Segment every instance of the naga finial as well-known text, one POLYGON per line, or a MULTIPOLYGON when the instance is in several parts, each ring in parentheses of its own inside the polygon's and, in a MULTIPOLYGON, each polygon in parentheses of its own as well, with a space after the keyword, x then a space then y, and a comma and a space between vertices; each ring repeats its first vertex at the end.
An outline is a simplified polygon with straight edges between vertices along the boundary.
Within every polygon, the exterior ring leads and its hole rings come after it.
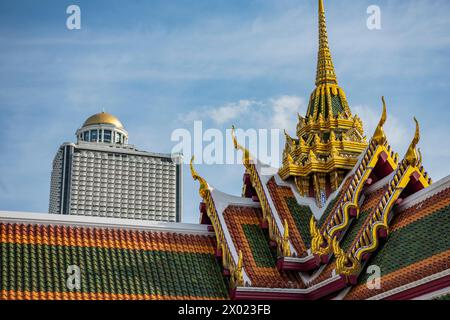
POLYGON ((383 108, 383 110, 381 118, 373 136, 373 141, 378 142, 376 143, 381 144, 385 142, 386 141, 386 137, 384 132, 383 127, 386 121, 387 117, 386 103, 385 100, 384 95, 382 98, 383 108))
POLYGON ((419 162, 421 160, 419 155, 416 149, 416 147, 420 140, 420 128, 418 120, 414 117, 414 120, 416 124, 416 128, 414 137, 408 149, 404 158, 406 162, 410 165, 416 166, 419 162))
POLYGON ((282 246, 283 252, 283 256, 287 257, 291 255, 289 240, 289 227, 288 222, 285 218, 284 225, 284 230, 282 246))
POLYGON ((243 163, 244 165, 248 165, 250 164, 252 160, 249 150, 239 144, 236 137, 234 124, 232 127, 232 137, 235 149, 237 150, 241 150, 243 153, 243 163))
POLYGON ((333 238, 332 245, 333 251, 336 261, 336 272, 341 275, 345 275, 348 276, 357 274, 359 270, 360 265, 358 261, 350 255, 347 255, 341 247, 337 238, 333 238))
POLYGON ((190 162, 190 167, 192 178, 200 183, 199 192, 200 196, 204 199, 206 197, 207 193, 210 189, 210 188, 208 184, 205 179, 200 176, 195 169, 193 163, 195 159, 195 158, 193 155, 190 162))

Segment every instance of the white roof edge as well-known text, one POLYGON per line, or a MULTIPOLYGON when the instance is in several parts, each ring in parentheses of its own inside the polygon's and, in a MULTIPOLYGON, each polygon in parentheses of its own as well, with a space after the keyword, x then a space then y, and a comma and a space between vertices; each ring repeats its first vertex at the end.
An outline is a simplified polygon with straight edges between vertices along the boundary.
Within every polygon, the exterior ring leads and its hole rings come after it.
MULTIPOLYGON (((227 194, 215 189, 211 186, 209 186, 211 195, 215 205, 219 221, 227 244, 229 248, 233 259, 236 264, 239 259, 239 255, 235 245, 228 229, 225 219, 223 215, 226 209, 231 205, 238 205, 242 206, 255 207, 260 207, 259 203, 255 203, 250 199, 237 197, 232 195, 227 194), (232 204, 230 202, 235 202, 232 204)), ((251 284, 251 281, 244 268, 243 273, 244 282, 251 284)))
POLYGON ((396 173, 395 169, 392 173, 378 181, 372 185, 367 188, 364 192, 365 195, 370 194, 386 186, 393 178, 396 173))
POLYGON ((413 206, 422 202, 446 189, 450 188, 450 174, 448 176, 432 184, 427 188, 423 189, 407 198, 403 202, 396 210, 399 211, 407 209, 413 206))
POLYGON ((301 196, 296 187, 292 182, 283 181, 279 175, 275 175, 275 180, 277 184, 277 185, 282 186, 289 187, 293 193, 295 197, 298 204, 301 205, 308 206, 312 212, 316 219, 320 219, 320 217, 322 213, 322 209, 318 207, 314 198, 310 198, 301 196))
POLYGON ((450 294, 450 286, 447 287, 442 289, 434 292, 431 292, 427 294, 411 299, 413 300, 431 300, 439 298, 450 294))
POLYGON ((314 255, 311 254, 307 256, 302 258, 298 257, 284 257, 284 259, 287 263, 288 262, 305 263, 315 258, 314 255))
POLYGON ((169 222, 147 221, 141 220, 124 219, 99 217, 68 215, 50 214, 26 212, 22 212, 0 211, 0 222, 7 223, 25 223, 37 225, 58 225, 82 227, 109 228, 115 228, 137 230, 161 232, 184 234, 214 236, 213 232, 208 231, 208 226, 204 225, 169 222))
POLYGON ((421 279, 393 289, 371 297, 366 300, 379 300, 384 299, 390 296, 406 291, 435 280, 443 278, 449 275, 450 275, 450 269, 448 269, 431 275, 421 279))
POLYGON ((275 288, 253 287, 238 287, 237 290, 241 292, 258 292, 279 293, 302 294, 307 294, 312 292, 337 280, 341 279, 341 278, 338 274, 334 276, 329 278, 313 286, 309 287, 305 289, 301 289, 279 288, 275 288))
POLYGON ((217 206, 219 202, 221 205, 230 206, 234 205, 238 206, 242 206, 260 208, 261 206, 259 202, 256 202, 251 199, 232 195, 223 192, 211 186, 210 185, 210 190, 214 200, 217 202, 216 205, 217 206))

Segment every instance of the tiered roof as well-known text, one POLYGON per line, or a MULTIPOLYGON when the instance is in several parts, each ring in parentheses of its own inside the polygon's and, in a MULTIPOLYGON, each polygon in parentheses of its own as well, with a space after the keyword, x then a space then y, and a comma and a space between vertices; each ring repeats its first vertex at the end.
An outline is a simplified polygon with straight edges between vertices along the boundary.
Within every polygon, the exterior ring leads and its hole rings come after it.
MULTIPOLYGON (((200 222, 212 225, 218 239, 218 255, 223 257, 223 267, 228 270, 225 274, 230 277, 230 297, 237 299, 318 299, 322 298, 349 299, 438 297, 450 292, 450 240, 448 236, 450 225, 450 176, 433 185, 422 164, 422 157, 417 147, 421 137, 417 119, 414 137, 402 160, 390 145, 383 129, 387 116, 386 104, 383 97, 383 112, 376 130, 368 143, 359 142, 363 149, 353 148, 352 165, 346 175, 340 177, 342 170, 329 177, 320 174, 304 179, 303 170, 314 167, 314 161, 324 166, 330 163, 319 159, 315 153, 324 151, 328 145, 335 149, 335 131, 349 130, 355 134, 360 133, 358 119, 354 119, 354 129, 344 128, 345 117, 349 115, 345 107, 336 109, 337 117, 329 110, 334 105, 325 99, 340 95, 328 45, 325 22, 323 1, 319 0, 319 22, 320 38, 317 82, 321 104, 312 98, 308 114, 309 120, 302 122, 298 141, 286 135, 287 140, 282 169, 277 174, 267 176, 262 172, 270 172, 239 144, 233 128, 233 140, 236 149, 242 151, 245 170, 242 198, 226 195, 214 189, 191 167, 193 178, 200 181, 200 195, 203 199, 200 222), (381 289, 369 290, 367 284, 371 278, 367 273, 373 264, 381 268, 381 289), (330 142, 324 142, 316 137, 306 144, 305 135, 315 134, 316 130, 328 131, 330 142), (326 203, 317 203, 316 187, 328 193, 326 203), (304 149, 310 151, 306 162, 298 162, 304 149), (297 176, 294 180, 286 179, 291 175, 297 176)), ((338 160, 340 154, 335 150, 330 154, 338 160)), ((343 139, 342 143, 351 149, 349 140, 343 139)))
MULTIPOLYGON (((234 252, 227 261, 231 279, 230 296, 237 299, 315 299, 322 298, 353 299, 406 297, 414 298, 436 294, 448 287, 450 279, 450 238, 446 236, 450 227, 450 176, 430 186, 431 180, 421 165, 421 159, 414 157, 398 162, 397 157, 388 144, 382 128, 382 120, 366 151, 324 208, 318 208, 313 200, 300 196, 293 185, 286 183, 277 175, 268 177, 261 174, 262 164, 253 161, 248 151, 243 152, 246 171, 243 182, 252 184, 244 187, 244 193, 249 199, 233 197, 219 192, 213 188, 192 168, 194 177, 202 181, 200 192, 205 202, 202 206, 202 221, 213 224, 213 230, 221 230, 222 245, 218 249, 222 252, 234 252), (380 266, 382 290, 369 290, 366 283, 369 278, 367 268, 372 265, 380 266)), ((417 127, 415 137, 407 153, 421 155, 416 149, 419 135, 417 127)), ((243 149, 240 145, 236 144, 237 149, 243 149)))

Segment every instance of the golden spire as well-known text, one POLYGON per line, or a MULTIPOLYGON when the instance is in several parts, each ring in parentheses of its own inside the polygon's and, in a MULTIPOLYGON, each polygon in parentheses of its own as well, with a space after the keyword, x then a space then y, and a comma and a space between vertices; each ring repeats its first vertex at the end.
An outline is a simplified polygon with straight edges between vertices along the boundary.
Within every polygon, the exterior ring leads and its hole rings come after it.
POLYGON ((324 7, 323 0, 319 0, 319 43, 318 62, 317 67, 316 86, 323 84, 337 84, 337 80, 335 71, 328 42, 328 36, 326 24, 325 10, 324 7))

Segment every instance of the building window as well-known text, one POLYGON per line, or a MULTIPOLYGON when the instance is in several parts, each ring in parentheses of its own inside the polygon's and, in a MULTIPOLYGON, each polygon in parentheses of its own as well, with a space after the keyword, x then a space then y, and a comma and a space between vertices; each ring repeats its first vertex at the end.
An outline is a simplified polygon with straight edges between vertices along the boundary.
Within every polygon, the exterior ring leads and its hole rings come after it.
POLYGON ((89 131, 86 131, 82 134, 84 135, 83 140, 85 141, 89 141, 89 131))
POLYGON ((98 130, 91 130, 91 137, 90 141, 93 142, 97 142, 98 134, 98 130))
POLYGON ((103 131, 101 128, 99 131, 99 135, 98 140, 99 142, 103 142, 102 137, 103 131))
POLYGON ((120 133, 116 133, 116 138, 115 142, 120 144, 121 142, 121 134, 120 133))
POLYGON ((112 131, 110 130, 104 130, 104 142, 107 143, 111 143, 111 141, 112 131))

